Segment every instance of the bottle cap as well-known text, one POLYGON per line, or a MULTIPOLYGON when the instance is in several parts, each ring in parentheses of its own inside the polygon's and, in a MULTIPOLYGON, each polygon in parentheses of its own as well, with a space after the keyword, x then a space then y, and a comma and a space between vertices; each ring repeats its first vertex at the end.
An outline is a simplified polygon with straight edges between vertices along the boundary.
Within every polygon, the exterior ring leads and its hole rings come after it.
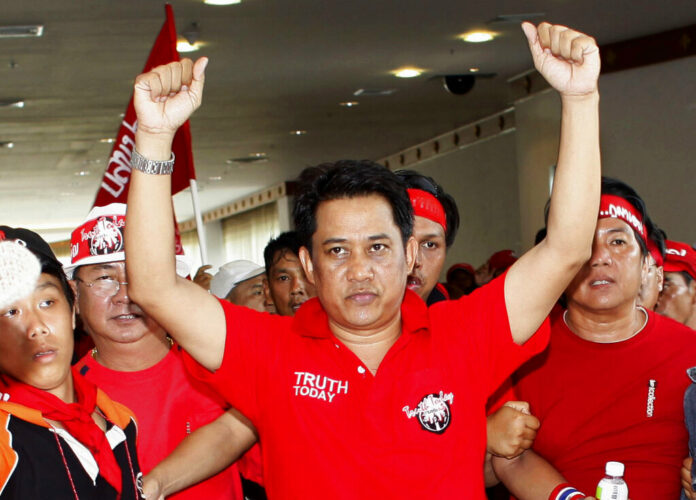
POLYGON ((614 461, 610 461, 606 463, 605 472, 607 475, 615 477, 623 476, 625 468, 623 463, 614 461))

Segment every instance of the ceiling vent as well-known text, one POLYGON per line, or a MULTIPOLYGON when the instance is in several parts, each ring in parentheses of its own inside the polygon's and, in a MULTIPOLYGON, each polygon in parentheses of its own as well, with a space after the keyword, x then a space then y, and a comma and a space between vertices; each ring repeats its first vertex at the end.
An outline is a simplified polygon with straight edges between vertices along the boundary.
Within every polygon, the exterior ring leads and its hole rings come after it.
POLYGON ((396 89, 368 89, 362 88, 357 90, 352 94, 355 96, 386 96, 391 95, 396 92, 396 89))
POLYGON ((23 26, 0 26, 0 38, 8 38, 31 37, 40 37, 43 35, 44 25, 25 25, 23 26))
POLYGON ((258 154, 253 154, 245 157, 241 157, 233 158, 226 160, 226 164, 232 164, 237 163, 248 164, 268 161, 269 157, 264 153, 256 153, 258 154))
POLYGON ((535 13, 525 13, 517 14, 499 15, 492 19, 487 22, 488 25, 495 24, 520 24, 524 21, 530 21, 541 18, 546 16, 546 13, 540 12, 535 13))

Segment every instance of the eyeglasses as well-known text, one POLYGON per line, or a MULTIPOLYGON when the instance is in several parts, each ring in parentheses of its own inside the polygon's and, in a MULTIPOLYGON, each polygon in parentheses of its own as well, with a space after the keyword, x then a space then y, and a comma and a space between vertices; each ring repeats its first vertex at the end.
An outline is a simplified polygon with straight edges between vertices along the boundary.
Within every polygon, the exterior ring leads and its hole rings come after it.
POLYGON ((89 282, 87 282, 79 278, 76 278, 77 281, 80 281, 90 288, 95 295, 106 298, 113 297, 119 292, 121 285, 127 285, 129 282, 121 282, 109 278, 99 279, 89 282))

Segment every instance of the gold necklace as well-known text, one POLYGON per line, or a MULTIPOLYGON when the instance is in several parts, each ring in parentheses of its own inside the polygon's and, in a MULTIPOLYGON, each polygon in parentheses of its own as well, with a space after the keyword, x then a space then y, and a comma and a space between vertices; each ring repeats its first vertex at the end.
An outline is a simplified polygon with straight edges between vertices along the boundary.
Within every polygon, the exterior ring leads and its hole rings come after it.
MULTIPOLYGON (((96 346, 91 350, 91 354, 92 358, 96 360, 97 354, 98 354, 98 350, 96 346)), ((169 344, 169 345, 168 349, 172 349, 174 340, 169 336, 168 335, 164 338, 166 338, 169 344)))

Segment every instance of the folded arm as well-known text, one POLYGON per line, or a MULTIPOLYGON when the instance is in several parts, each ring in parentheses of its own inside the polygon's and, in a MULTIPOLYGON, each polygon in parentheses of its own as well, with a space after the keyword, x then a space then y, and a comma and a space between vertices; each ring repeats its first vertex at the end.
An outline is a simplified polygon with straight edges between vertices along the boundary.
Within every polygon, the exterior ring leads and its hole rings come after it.
POLYGON ((218 473, 240 458, 258 439, 252 424, 236 410, 230 409, 212 422, 198 429, 188 436, 161 462, 144 477, 143 490, 148 499, 158 500, 189 487, 218 473))

